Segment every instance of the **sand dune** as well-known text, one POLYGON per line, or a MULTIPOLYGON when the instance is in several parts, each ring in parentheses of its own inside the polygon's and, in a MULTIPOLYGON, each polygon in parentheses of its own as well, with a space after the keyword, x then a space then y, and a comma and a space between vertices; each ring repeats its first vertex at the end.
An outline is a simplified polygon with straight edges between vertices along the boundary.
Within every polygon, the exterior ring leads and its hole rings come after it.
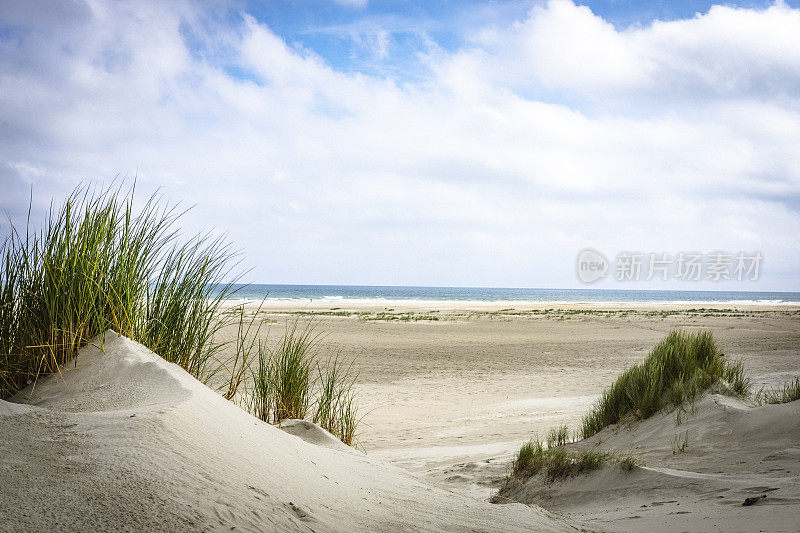
POLYGON ((785 404, 754 407, 726 396, 710 395, 697 402, 693 411, 683 413, 678 426, 676 413, 661 414, 629 427, 609 427, 589 439, 568 446, 572 448, 607 451, 636 457, 645 464, 626 473, 614 462, 597 471, 549 484, 537 475, 522 483, 512 483, 502 490, 499 499, 540 505, 592 528, 611 531, 797 531, 800 526, 800 401, 785 404), (746 498, 766 496, 750 506, 742 506, 746 498))
POLYGON ((497 506, 439 489, 382 460, 335 445, 304 423, 291 424, 289 429, 306 440, 259 421, 198 382, 176 365, 170 364, 134 342, 110 332, 81 351, 74 365, 64 368, 62 376, 50 376, 15 399, 16 403, 0 401, 0 461, 4 475, 0 499, 0 530, 172 530, 317 531, 560 531, 573 529, 563 521, 538 508, 518 504, 497 506))
MULTIPOLYGON (((712 331, 726 355, 743 360, 757 387, 775 386, 800 373, 800 315, 796 306, 775 311, 763 305, 716 307, 718 313, 690 312, 692 305, 642 304, 559 304, 554 312, 525 314, 526 310, 543 310, 555 304, 463 303, 451 308, 446 302, 428 302, 429 307, 416 307, 405 302, 385 303, 380 307, 344 302, 316 302, 307 306, 273 301, 261 316, 270 321, 262 337, 273 347, 293 319, 312 320, 321 334, 321 359, 338 352, 344 360, 353 361, 358 377, 356 385, 363 421, 358 430, 358 443, 372 457, 382 458, 442 488, 487 501, 496 491, 514 454, 525 441, 563 422, 575 429, 596 398, 626 367, 643 359, 652 347, 672 329, 712 331), (436 316, 438 320, 369 320, 360 314, 399 313, 403 311, 436 316), (344 310, 358 315, 337 316, 344 310)), ((222 332, 222 340, 234 340, 238 331, 233 326, 222 332)))

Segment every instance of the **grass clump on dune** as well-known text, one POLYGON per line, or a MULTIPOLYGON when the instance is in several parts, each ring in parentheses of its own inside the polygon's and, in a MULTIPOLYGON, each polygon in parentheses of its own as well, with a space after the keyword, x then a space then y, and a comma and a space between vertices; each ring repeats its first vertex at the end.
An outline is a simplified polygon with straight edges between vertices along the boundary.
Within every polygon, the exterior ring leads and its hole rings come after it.
POLYGON ((591 451, 572 451, 563 446, 557 446, 552 448, 546 447, 539 439, 533 439, 521 447, 512 466, 513 474, 530 476, 541 472, 550 482, 566 477, 595 470, 610 458, 609 454, 591 451))
POLYGON ((338 356, 329 360, 324 368, 317 364, 318 380, 318 394, 314 411, 313 422, 335 435, 346 444, 350 445, 354 442, 356 427, 358 423, 358 410, 353 389, 356 377, 352 371, 352 362, 346 367, 338 356))
POLYGON ((296 321, 287 330, 277 347, 271 351, 264 342, 259 342, 257 356, 251 378, 252 382, 247 402, 252 413, 263 421, 277 424, 286 419, 310 419, 348 445, 354 445, 356 429, 360 419, 353 389, 355 377, 352 373, 352 363, 346 367, 338 357, 329 360, 324 367, 317 361, 318 352, 317 345, 318 336, 314 334, 311 325, 300 330, 296 321), (316 365, 316 378, 313 372, 316 365))
POLYGON ((641 464, 639 460, 630 455, 622 456, 616 454, 587 450, 570 449, 568 435, 568 427, 562 424, 549 430, 545 441, 535 438, 523 444, 511 466, 511 471, 507 481, 514 477, 524 480, 539 473, 550 483, 576 475, 590 472, 596 470, 609 461, 617 462, 622 470, 628 472, 641 464))
POLYGON ((12 395, 42 375, 55 372, 76 355, 77 350, 108 329, 112 329, 141 343, 168 360, 177 363, 198 379, 205 379, 217 347, 210 339, 221 324, 217 317, 220 302, 232 293, 232 285, 222 283, 230 273, 228 266, 233 255, 222 241, 199 236, 183 243, 178 240, 177 224, 182 213, 152 196, 137 213, 133 207, 133 191, 124 194, 118 189, 97 189, 82 187, 75 190, 59 208, 52 205, 41 230, 26 227, 23 235, 13 225, 0 250, 0 398, 12 395))
POLYGON ((246 400, 249 404, 249 411, 256 417, 263 421, 268 423, 272 421, 273 408, 272 383, 272 364, 270 355, 264 343, 259 340, 258 346, 256 366, 252 373, 252 387, 246 400))
POLYGON ((600 399, 591 412, 584 416, 581 428, 581 437, 588 438, 607 426, 617 423, 624 417, 630 416, 640 419, 646 419, 667 406, 680 406, 684 401, 691 401, 718 382, 723 382, 728 390, 739 396, 747 396, 750 386, 749 380, 745 375, 741 362, 731 362, 720 352, 710 332, 687 333, 680 331, 673 331, 653 349, 644 361, 629 368, 620 375, 609 388, 603 391, 600 399))
POLYGON ((782 404, 800 400, 800 377, 786 383, 782 386, 770 389, 761 389, 755 396, 756 403, 760 405, 769 404, 782 404))
POLYGON ((238 328, 234 353, 228 360, 217 366, 217 372, 223 372, 227 377, 226 381, 222 386, 220 391, 226 399, 236 402, 237 398, 248 397, 247 387, 249 374, 251 373, 252 356, 260 350, 260 333, 265 322, 257 317, 263 306, 264 300, 247 321, 245 314, 246 305, 242 304, 233 308, 231 315, 235 317, 238 328), (241 387, 243 394, 238 394, 241 387))
POLYGON ((302 331, 297 331, 297 322, 287 331, 273 355, 271 374, 274 415, 277 422, 286 419, 301 419, 306 417, 311 399, 313 361, 312 356, 315 350, 316 341, 318 337, 308 328, 302 331))
MULTIPOLYGON (((309 330, 290 329, 278 349, 270 353, 262 342, 256 340, 262 323, 246 322, 244 306, 225 311, 221 304, 235 293, 233 282, 229 282, 234 255, 223 241, 200 235, 181 241, 177 228, 182 212, 153 196, 137 212, 132 190, 124 194, 118 189, 77 188, 60 207, 52 206, 40 231, 26 227, 23 234, 12 226, 0 249, 0 398, 11 396, 43 375, 54 373, 75 357, 79 349, 109 328, 136 341, 206 383, 219 372, 228 372, 221 393, 229 400, 244 396, 254 414, 266 422, 307 417, 312 400, 314 337, 309 330), (214 341, 215 332, 238 318, 239 330, 232 360, 222 363, 216 356, 223 345, 214 341), (248 375, 254 362, 256 366, 248 391, 248 375)), ((326 380, 331 407, 324 417, 326 428, 347 443, 352 443, 357 422, 352 383, 338 365, 319 372, 326 380)))
POLYGON ((619 463, 620 467, 623 471, 631 471, 640 464, 639 460, 634 457, 629 455, 630 456, 625 456, 619 459, 619 463))
POLYGON ((569 428, 564 424, 560 425, 550 429, 547 434, 546 442, 548 448, 552 448, 566 444, 569 440, 569 428))

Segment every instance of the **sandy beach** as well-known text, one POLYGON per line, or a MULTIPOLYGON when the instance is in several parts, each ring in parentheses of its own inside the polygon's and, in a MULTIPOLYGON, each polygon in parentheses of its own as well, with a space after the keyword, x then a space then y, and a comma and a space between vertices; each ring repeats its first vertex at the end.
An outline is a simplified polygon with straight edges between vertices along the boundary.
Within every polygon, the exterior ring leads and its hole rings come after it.
MULTIPOLYGON (((512 457, 522 443, 562 421, 574 428, 599 394, 625 368, 642 359, 658 340, 673 328, 712 330, 725 354, 743 360, 759 386, 781 382, 800 373, 800 308, 782 305, 670 304, 568 304, 517 302, 266 302, 259 315, 268 322, 263 335, 276 343, 290 322, 312 323, 320 336, 321 356, 337 353, 353 362, 363 419, 358 434, 359 447, 371 456, 383 458, 442 487, 480 499, 487 499, 496 491, 512 457)), ((247 307, 255 312, 259 305, 251 302, 247 307)))
POLYGON ((615 0, 469 0, 450 3, 391 0, 147 1, 127 0, 0 1, 0 490, 0 533, 36 532, 571 533, 800 533, 800 0, 719 0, 627 2, 615 0))
POLYGON ((110 331, 82 349, 76 361, 59 376, 52 375, 22 392, 15 402, 0 401, 0 456, 3 466, 3 485, 0 503, 0 530, 5 531, 283 531, 522 531, 532 527, 544 531, 563 531, 571 529, 565 522, 536 507, 519 504, 500 507, 441 490, 400 469, 344 445, 315 426, 288 423, 287 432, 256 419, 200 383, 175 364, 169 363, 139 344, 110 331))
MULTIPOLYGON (((319 336, 317 357, 324 359, 336 354, 353 362, 361 419, 355 450, 307 421, 286 421, 279 427, 261 422, 172 364, 136 343, 109 331, 81 350, 76 360, 8 401, 0 401, 0 450, 5 471, 0 530, 114 530, 122 528, 167 530, 322 531, 624 531, 656 530, 793 531, 800 502, 800 471, 797 466, 800 413, 797 402, 760 406, 713 392, 688 407, 681 421, 668 411, 636 424, 612 426, 567 448, 633 456, 638 463, 626 472, 614 459, 595 471, 551 482, 540 477, 508 477, 513 456, 524 442, 561 422, 574 428, 602 391, 622 370, 642 359, 659 339, 675 328, 712 331, 727 356, 741 359, 758 389, 800 375, 800 309, 786 306, 709 306, 485 304, 374 305, 348 304, 248 305, 247 312, 266 325, 261 337, 276 343, 290 323, 312 324, 319 336), (748 498, 757 503, 751 507, 741 505, 748 498), (685 445, 675 444, 685 431, 685 445)), ((219 333, 235 339, 233 328, 219 333)))

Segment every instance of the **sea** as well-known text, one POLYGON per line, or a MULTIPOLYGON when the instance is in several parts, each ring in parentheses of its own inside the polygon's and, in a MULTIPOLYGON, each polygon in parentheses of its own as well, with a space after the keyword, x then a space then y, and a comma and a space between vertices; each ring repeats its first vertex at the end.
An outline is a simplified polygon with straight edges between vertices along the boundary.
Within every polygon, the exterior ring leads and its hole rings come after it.
POLYGON ((311 285, 252 284, 235 286, 236 291, 229 297, 235 300, 258 301, 265 299, 269 301, 354 301, 358 302, 405 301, 545 302, 560 303, 622 303, 626 302, 679 303, 719 303, 742 304, 748 303, 800 305, 800 292, 697 291, 667 290, 560 289, 526 288, 442 287, 402 286, 311 285))

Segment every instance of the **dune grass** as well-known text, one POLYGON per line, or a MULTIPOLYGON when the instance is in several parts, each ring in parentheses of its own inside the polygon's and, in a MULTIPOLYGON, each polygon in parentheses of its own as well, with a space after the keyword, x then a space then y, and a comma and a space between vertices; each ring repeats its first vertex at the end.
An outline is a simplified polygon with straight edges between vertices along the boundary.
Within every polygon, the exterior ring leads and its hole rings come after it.
POLYGON ((273 402, 272 387, 273 380, 272 376, 273 370, 271 356, 265 344, 260 339, 258 343, 256 367, 252 371, 252 379, 253 383, 246 400, 249 404, 249 411, 256 417, 265 422, 270 423, 272 420, 272 414, 274 410, 272 407, 273 402))
POLYGON ((689 446, 689 434, 688 430, 682 433, 674 435, 672 441, 672 454, 680 453, 684 453, 689 446))
POLYGON ((258 316, 264 304, 263 299, 256 311, 247 320, 245 312, 247 307, 243 304, 237 306, 231 310, 238 328, 233 356, 229 360, 218 365, 217 372, 224 372, 227 377, 225 384, 221 387, 220 391, 225 398, 231 401, 235 401, 242 396, 246 398, 250 396, 246 390, 248 382, 248 374, 251 370, 252 358, 254 353, 259 353, 260 334, 264 324, 264 320, 259 320, 258 316), (239 394, 240 389, 244 389, 243 394, 239 394))
POLYGON ((521 447, 512 465, 513 474, 528 476, 541 473, 551 482, 574 475, 595 470, 611 458, 610 454, 591 451, 569 451, 565 446, 547 447, 539 439, 533 439, 521 447))
POLYGON ((231 274, 230 266, 234 255, 223 241, 200 236, 181 242, 177 228, 182 213, 153 195, 139 211, 134 210, 134 190, 124 193, 118 188, 78 187, 59 208, 52 205, 41 229, 35 230, 28 225, 22 232, 12 225, 0 249, 0 397, 8 397, 43 375, 56 372, 95 336, 112 329, 143 344, 166 359, 179 364, 195 377, 204 381, 217 348, 210 338, 222 324, 218 316, 220 302, 234 292, 231 284, 222 281, 231 274))
POLYGON ((353 388, 357 376, 352 372, 352 362, 345 366, 338 356, 329 359, 324 369, 321 365, 317 364, 317 376, 318 391, 313 418, 313 422, 319 425, 337 437, 346 444, 352 445, 354 441, 356 428, 359 420, 358 415, 358 409, 353 388))
MULTIPOLYGON (((745 373, 741 362, 728 361, 718 348, 710 332, 689 333, 674 331, 655 346, 644 361, 625 370, 602 395, 591 411, 584 416, 578 437, 587 438, 627 417, 645 419, 668 407, 682 407, 685 402, 691 402, 716 384, 720 384, 737 396, 747 396, 751 383, 745 373)), ((607 453, 569 449, 569 430, 565 424, 549 429, 544 443, 536 438, 524 444, 520 449, 512 465, 512 475, 530 476, 541 472, 550 482, 573 475, 594 470, 609 460, 617 461, 623 471, 631 471, 639 462, 632 456, 622 457, 607 453)), ((764 402, 796 399, 800 391, 800 379, 779 389, 759 393, 764 402)), ((673 440, 673 453, 684 452, 688 446, 688 432, 673 440)))
POLYGON ((628 472, 642 464, 638 459, 630 455, 623 456, 612 453, 601 452, 589 450, 575 450, 566 445, 570 441, 566 438, 567 432, 567 426, 563 424, 549 430, 547 439, 543 441, 536 437, 522 445, 511 466, 511 470, 507 481, 513 477, 525 479, 537 474, 542 474, 546 481, 553 482, 596 470, 608 462, 615 462, 619 464, 621 470, 628 472))
POLYGON ((719 350, 710 332, 687 333, 673 330, 666 338, 656 345, 644 361, 625 370, 608 389, 604 390, 599 401, 583 419, 580 431, 582 438, 588 438, 607 426, 617 423, 624 417, 630 416, 639 419, 646 419, 666 407, 679 406, 687 401, 691 401, 717 383, 723 383, 734 395, 743 396, 749 393, 750 383, 740 362, 729 361, 719 350))
POLYGON ((314 333, 313 323, 300 329, 299 322, 288 324, 284 335, 276 347, 270 350, 266 342, 259 340, 251 377, 252 385, 249 389, 246 404, 253 415, 266 422, 277 424, 286 419, 310 419, 348 445, 354 445, 356 430, 359 422, 357 401, 353 387, 357 376, 352 371, 352 362, 347 366, 339 357, 329 358, 325 365, 319 364, 318 335, 314 333))
POLYGON ((59 208, 52 205, 41 230, 34 230, 29 221, 23 232, 12 226, 0 249, 0 398, 10 397, 45 374, 55 373, 92 339, 110 329, 139 342, 168 361, 176 363, 204 384, 221 372, 228 373, 220 392, 230 401, 243 396, 253 414, 268 422, 307 417, 313 403, 325 428, 348 444, 352 444, 358 419, 350 375, 338 362, 318 370, 323 388, 319 400, 312 400, 315 336, 310 329, 298 330, 296 322, 276 350, 270 351, 258 338, 263 321, 246 320, 244 306, 225 311, 221 304, 235 293, 235 255, 223 240, 201 235, 182 240, 178 230, 182 212, 153 195, 138 211, 134 209, 134 189, 78 187, 59 208), (230 361, 220 362, 217 354, 224 345, 214 341, 214 336, 221 328, 236 321, 239 327, 234 354, 230 361))
POLYGON ((221 346, 213 341, 212 336, 229 321, 229 313, 221 312, 221 304, 233 293, 232 284, 222 282, 230 274, 228 264, 233 256, 222 240, 197 237, 184 244, 170 247, 156 271, 155 282, 147 284, 146 304, 143 309, 146 314, 141 332, 134 338, 168 361, 178 364, 199 380, 206 382, 216 371, 217 362, 214 356, 221 346))
POLYGON ((547 434, 546 440, 547 448, 552 448, 563 445, 569 442, 569 428, 564 424, 560 425, 550 429, 547 434))
POLYGON ((632 456, 628 455, 620 458, 619 461, 620 468, 624 471, 631 471, 637 466, 641 464, 639 460, 632 456))
POLYGON ((757 392, 754 399, 758 405, 771 404, 782 404, 800 400, 800 377, 795 379, 775 388, 761 389, 757 392))
POLYGON ((274 417, 277 422, 286 419, 304 419, 308 413, 311 399, 313 360, 316 350, 316 343, 318 336, 313 333, 313 325, 299 331, 296 321, 287 331, 273 355, 271 376, 272 386, 274 417))

